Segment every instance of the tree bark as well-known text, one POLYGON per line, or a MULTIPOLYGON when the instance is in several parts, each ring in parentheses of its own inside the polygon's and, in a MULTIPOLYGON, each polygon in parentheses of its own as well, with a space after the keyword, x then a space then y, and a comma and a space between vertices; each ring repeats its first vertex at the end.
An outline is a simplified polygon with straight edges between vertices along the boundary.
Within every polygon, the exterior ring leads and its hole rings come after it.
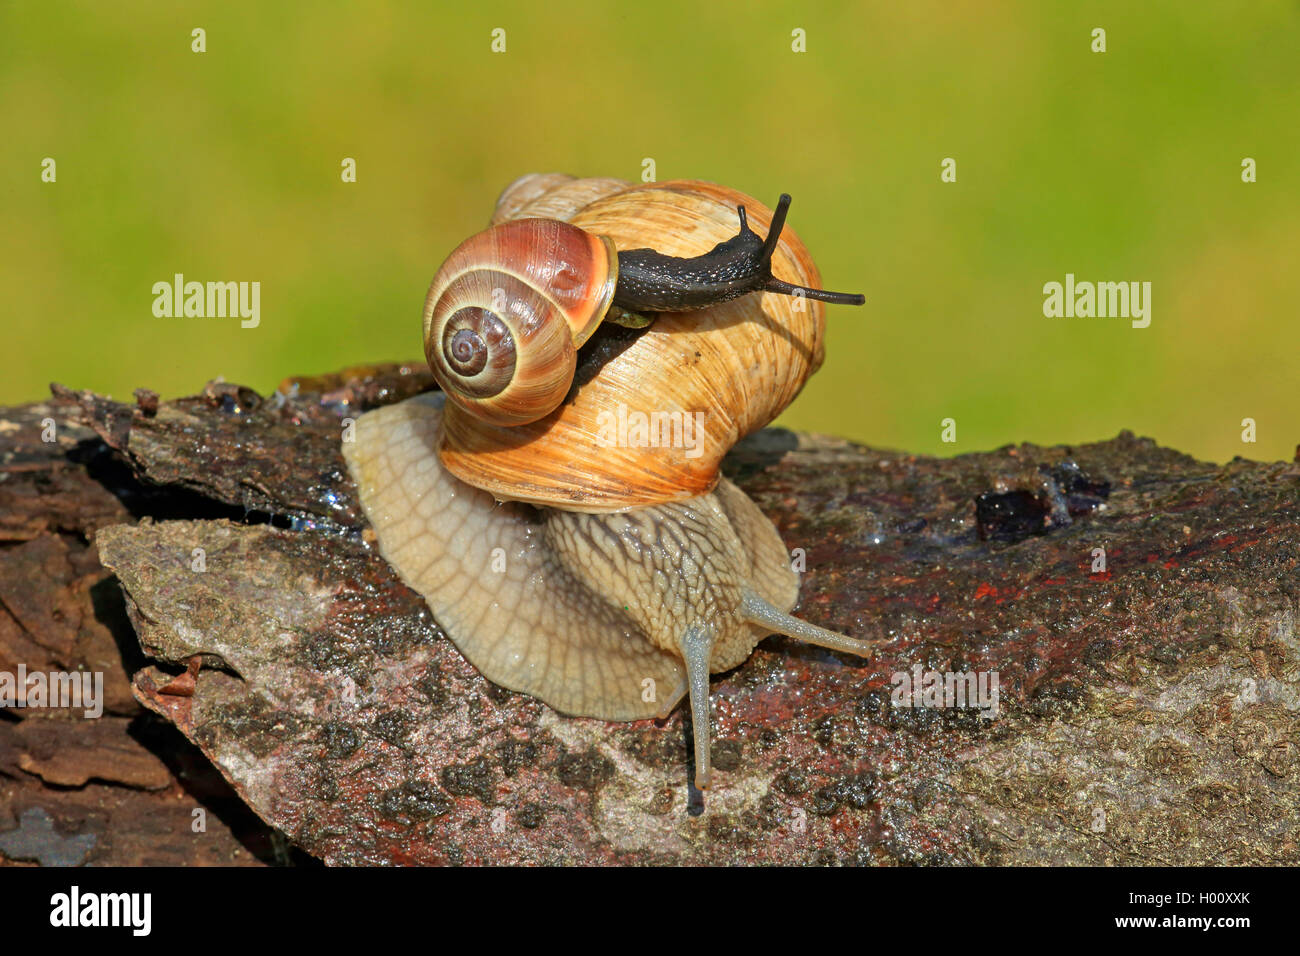
MULTIPOLYGON (((770 428, 741 442, 724 469, 774 521, 805 570, 799 614, 852 636, 889 639, 876 657, 863 661, 769 637, 742 667, 714 678, 714 789, 702 797, 688 787, 689 713, 681 706, 664 722, 609 723, 561 716, 540 702, 490 685, 459 654, 422 603, 378 556, 339 450, 345 418, 431 387, 429 375, 413 363, 286 382, 271 399, 239 386, 212 382, 201 396, 163 403, 142 390, 133 406, 56 387, 53 401, 0 412, 0 653, 8 670, 84 666, 108 673, 109 721, 131 721, 137 701, 192 740, 254 812, 308 854, 330 863, 1300 863, 1297 757, 1300 470, 1294 462, 1207 464, 1131 435, 1071 448, 1022 445, 939 460, 770 428), (997 706, 905 706, 898 687, 931 674, 997 676, 997 706), (44 418, 55 419, 58 443, 39 441, 44 418)), ((180 754, 194 754, 177 736, 132 737, 67 718, 62 757, 28 728, 36 718, 18 709, 0 728, 0 764, 12 828, 31 807, 61 807, 44 785, 105 788, 140 799, 178 787, 180 754)), ((63 842, 83 835, 126 845, 147 820, 138 812, 97 822, 55 814, 63 842)), ((271 845, 248 824, 226 828, 229 841, 271 845)))

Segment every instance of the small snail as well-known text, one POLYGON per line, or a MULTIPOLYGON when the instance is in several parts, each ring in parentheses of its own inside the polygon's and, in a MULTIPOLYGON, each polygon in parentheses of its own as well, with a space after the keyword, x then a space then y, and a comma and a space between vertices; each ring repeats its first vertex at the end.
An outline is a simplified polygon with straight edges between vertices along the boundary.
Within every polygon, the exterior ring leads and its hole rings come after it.
POLYGON ((824 303, 862 304, 862 296, 821 291, 819 275, 801 241, 784 226, 789 196, 771 213, 748 196, 707 182, 679 181, 633 187, 621 180, 526 175, 503 191, 490 227, 454 250, 431 283, 424 313, 426 355, 442 390, 363 414, 344 453, 383 556, 425 601, 458 648, 490 681, 539 698, 562 713, 619 721, 666 716, 686 694, 691 700, 697 787, 706 789, 710 779, 709 675, 740 665, 764 636, 775 632, 845 653, 866 655, 872 646, 790 616, 799 582, 776 528, 747 496, 718 473, 722 458, 737 440, 774 419, 823 361, 824 303))

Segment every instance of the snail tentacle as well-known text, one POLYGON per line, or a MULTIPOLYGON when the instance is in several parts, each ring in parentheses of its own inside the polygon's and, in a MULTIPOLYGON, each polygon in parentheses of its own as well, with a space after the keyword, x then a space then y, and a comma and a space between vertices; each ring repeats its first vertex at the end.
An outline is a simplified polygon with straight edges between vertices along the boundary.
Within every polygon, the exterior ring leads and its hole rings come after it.
POLYGON ((681 652, 687 672, 689 697, 692 716, 695 764, 695 784, 698 790, 708 789, 710 778, 710 719, 709 680, 715 635, 713 629, 705 625, 698 624, 691 627, 681 639, 681 652))
MULTIPOLYGON (((767 236, 760 253, 760 261, 769 265, 778 243, 780 235, 783 229, 792 197, 788 194, 782 193, 774 212, 767 236)), ((743 227, 745 220, 744 210, 742 205, 740 212, 743 227)))
POLYGON ((865 305, 865 296, 861 294, 842 293, 791 284, 771 276, 762 290, 790 296, 800 296, 833 304, 850 305, 865 305))
POLYGON ((741 616, 747 621, 768 629, 773 632, 821 647, 863 657, 872 656, 879 642, 857 640, 784 613, 747 588, 743 593, 740 609, 741 616))

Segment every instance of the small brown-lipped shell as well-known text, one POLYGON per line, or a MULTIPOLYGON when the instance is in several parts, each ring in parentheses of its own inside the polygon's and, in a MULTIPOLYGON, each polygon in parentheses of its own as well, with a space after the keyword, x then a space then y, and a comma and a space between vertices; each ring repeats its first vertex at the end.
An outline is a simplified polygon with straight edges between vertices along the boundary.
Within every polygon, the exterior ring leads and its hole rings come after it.
MULTIPOLYGON (((562 405, 537 421, 509 428, 486 423, 453 404, 447 406, 440 455, 444 466, 458 478, 499 498, 578 511, 611 511, 686 499, 705 493, 716 485, 722 458, 738 439, 770 423, 794 398, 824 357, 824 305, 814 300, 760 292, 695 312, 661 314, 649 328, 635 332, 603 326, 578 357, 577 378, 562 405)), ((499 198, 497 219, 504 220, 541 215, 560 216, 592 235, 608 237, 618 251, 649 247, 669 256, 696 257, 738 233, 737 206, 745 206, 752 229, 764 236, 772 220, 769 207, 738 191, 703 181, 677 181, 635 186, 608 179, 580 180, 548 174, 516 180, 499 198)), ((820 287, 820 275, 802 242, 787 224, 772 260, 774 276, 795 284, 820 287)))
POLYGON ((440 386, 460 409, 497 426, 510 427, 537 421, 557 407, 567 392, 574 375, 576 352, 595 330, 609 308, 617 277, 617 259, 611 241, 555 219, 528 218, 499 224, 464 241, 449 257, 432 280, 424 308, 425 355, 440 386))

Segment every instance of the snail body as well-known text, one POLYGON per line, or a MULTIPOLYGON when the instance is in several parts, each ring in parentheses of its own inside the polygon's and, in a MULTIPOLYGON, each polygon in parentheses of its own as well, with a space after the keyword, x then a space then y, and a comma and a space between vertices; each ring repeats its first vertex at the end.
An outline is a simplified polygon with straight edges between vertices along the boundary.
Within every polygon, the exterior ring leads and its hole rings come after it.
POLYGON ((495 683, 539 698, 561 712, 618 721, 663 716, 689 695, 694 727, 697 786, 709 783, 708 677, 742 663, 766 634, 777 632, 848 653, 865 654, 871 646, 790 616, 799 582, 776 528, 744 493, 718 474, 719 462, 734 442, 777 416, 823 359, 824 302, 860 299, 824 291, 806 248, 783 225, 788 196, 773 214, 749 197, 710 183, 680 182, 635 187, 616 181, 543 175, 519 179, 501 195, 491 227, 458 247, 434 278, 425 307, 426 354, 443 390, 363 414, 344 453, 385 560, 427 601, 437 620, 473 665, 495 683), (601 437, 612 410, 621 407, 700 417, 705 437, 694 450, 673 444, 610 443, 601 437))

